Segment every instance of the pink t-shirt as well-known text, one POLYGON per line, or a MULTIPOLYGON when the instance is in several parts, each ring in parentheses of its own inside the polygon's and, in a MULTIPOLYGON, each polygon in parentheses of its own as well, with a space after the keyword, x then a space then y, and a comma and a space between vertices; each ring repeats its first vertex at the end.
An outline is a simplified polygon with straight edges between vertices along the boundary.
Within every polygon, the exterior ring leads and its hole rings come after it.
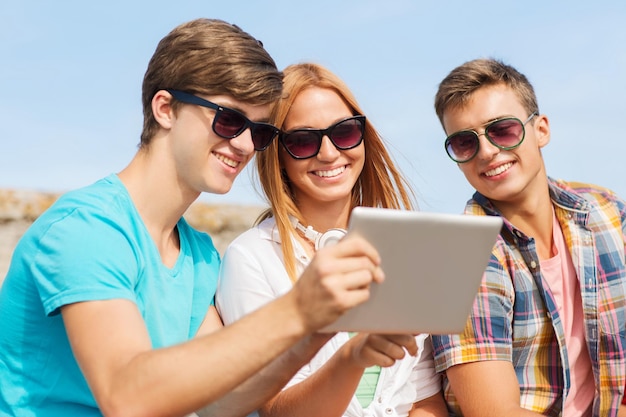
POLYGON ((556 216, 554 216, 553 225, 553 235, 554 243, 557 254, 548 260, 541 261, 541 269, 544 279, 548 282, 549 286, 559 308, 559 312, 563 325, 570 367, 571 387, 565 402, 563 415, 570 417, 584 417, 592 415, 592 404, 594 396, 595 384, 591 363, 585 340, 582 301, 578 277, 556 216))

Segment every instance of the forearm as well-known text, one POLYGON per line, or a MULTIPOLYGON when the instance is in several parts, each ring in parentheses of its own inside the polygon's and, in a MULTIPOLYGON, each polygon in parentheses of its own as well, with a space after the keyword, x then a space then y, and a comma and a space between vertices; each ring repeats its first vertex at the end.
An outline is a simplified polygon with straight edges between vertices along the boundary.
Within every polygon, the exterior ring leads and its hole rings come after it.
POLYGON ((538 413, 522 408, 518 405, 509 407, 505 407, 497 404, 492 407, 483 405, 480 407, 484 407, 484 413, 481 412, 477 413, 464 413, 463 415, 466 417, 489 417, 493 416, 522 417, 541 417, 543 414, 538 413))
POLYGON ((511 363, 507 361, 481 361, 452 366, 446 372, 454 393, 465 417, 523 417, 540 416, 540 414, 521 408, 519 383, 514 369, 511 363))
POLYGON ((208 330, 189 342, 155 350, 143 316, 134 302, 124 298, 72 303, 61 308, 65 329, 75 357, 104 416, 183 416, 215 402, 245 382, 303 338, 335 320, 347 310, 367 300, 371 281, 382 282, 384 275, 378 266, 380 259, 375 249, 360 237, 356 236, 338 243, 332 250, 320 250, 296 283, 291 291, 219 331, 208 330))
POLYGON ((441 391, 436 394, 430 397, 424 399, 415 403, 412 409, 409 413, 408 417, 448 417, 448 413, 443 396, 441 391))
POLYGON ((261 410, 260 415, 270 417, 288 417, 296 415, 300 417, 316 417, 320 416, 331 417, 339 417, 343 415, 351 400, 365 368, 355 365, 348 357, 349 353, 348 349, 340 349, 318 370, 301 382, 281 392, 265 406, 261 410))
POLYGON ((204 417, 214 416, 219 417, 244 416, 259 408, 278 393, 300 368, 310 361, 318 350, 328 341, 330 335, 318 335, 305 336, 297 345, 290 349, 228 394, 208 406, 197 412, 199 416, 204 417))
POLYGON ((254 375, 305 336, 308 331, 297 315, 293 297, 285 296, 217 332, 194 339, 184 344, 163 349, 148 351, 137 355, 115 374, 109 391, 104 393, 106 400, 101 405, 105 415, 116 415, 122 409, 131 415, 172 416, 186 414, 218 400, 254 375))

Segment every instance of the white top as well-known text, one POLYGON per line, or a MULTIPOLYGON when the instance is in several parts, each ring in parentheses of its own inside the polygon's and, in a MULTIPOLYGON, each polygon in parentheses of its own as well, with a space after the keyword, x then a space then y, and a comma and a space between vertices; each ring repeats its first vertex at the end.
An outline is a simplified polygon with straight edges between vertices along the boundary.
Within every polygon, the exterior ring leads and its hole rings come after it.
MULTIPOLYGON (((216 296, 216 305, 226 326, 229 324, 290 290, 293 285, 284 267, 279 235, 274 218, 269 218, 257 226, 243 233, 229 245, 224 254, 216 296)), ((425 333, 415 337, 420 351, 415 357, 408 355, 387 369, 382 367, 373 402, 364 410, 354 396, 344 415, 346 417, 379 416, 407 416, 412 406, 416 402, 436 394, 441 388, 440 375, 435 372, 430 339, 425 333)), ((304 366, 285 387, 289 387, 305 379, 319 369, 349 338, 348 333, 339 333, 323 346, 310 363, 304 366)), ((310 260, 300 242, 293 238, 298 273, 302 272, 310 260)))

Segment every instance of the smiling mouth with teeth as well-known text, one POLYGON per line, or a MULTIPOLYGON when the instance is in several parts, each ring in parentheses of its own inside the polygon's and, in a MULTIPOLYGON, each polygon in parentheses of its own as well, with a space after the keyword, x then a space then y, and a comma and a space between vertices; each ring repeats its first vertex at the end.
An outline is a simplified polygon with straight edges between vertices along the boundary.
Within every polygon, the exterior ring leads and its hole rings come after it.
POLYGON ((494 169, 491 170, 484 173, 485 176, 490 177, 498 175, 504 172, 510 168, 513 164, 514 163, 510 162, 499 166, 494 169))
POLYGON ((233 168, 236 168, 239 164, 240 163, 236 161, 226 157, 223 155, 219 154, 215 154, 217 158, 218 159, 223 162, 227 165, 233 168))
POLYGON ((338 175, 345 171, 346 167, 342 166, 332 170, 326 171, 314 171, 313 173, 318 176, 321 177, 333 177, 338 175))

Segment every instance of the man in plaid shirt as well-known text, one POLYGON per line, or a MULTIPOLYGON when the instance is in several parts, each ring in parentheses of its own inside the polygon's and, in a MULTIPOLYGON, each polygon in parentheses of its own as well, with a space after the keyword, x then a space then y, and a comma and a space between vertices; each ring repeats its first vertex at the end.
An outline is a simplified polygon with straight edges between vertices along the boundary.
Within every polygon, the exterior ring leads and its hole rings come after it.
POLYGON ((525 76, 512 67, 494 59, 477 59, 457 67, 441 82, 435 101, 436 112, 446 133, 446 151, 476 191, 464 210, 467 214, 502 216, 505 224, 495 246, 463 334, 433 336, 437 370, 445 373, 444 383, 446 403, 453 415, 489 417, 546 415, 551 416, 618 416, 625 385, 626 277, 626 203, 609 190, 597 186, 555 180, 547 176, 541 150, 550 140, 549 120, 539 110, 533 88, 525 76))

